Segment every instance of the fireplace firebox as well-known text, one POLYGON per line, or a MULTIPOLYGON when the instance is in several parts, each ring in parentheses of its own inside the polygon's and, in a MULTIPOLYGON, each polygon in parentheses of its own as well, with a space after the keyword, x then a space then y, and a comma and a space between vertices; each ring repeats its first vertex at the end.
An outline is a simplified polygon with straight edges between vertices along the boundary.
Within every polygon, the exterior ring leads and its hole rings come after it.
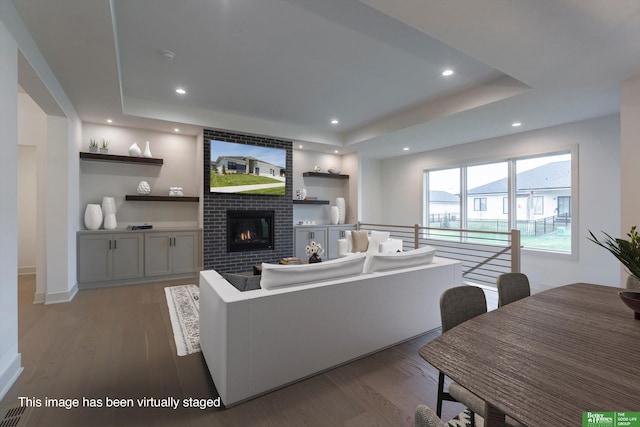
POLYGON ((273 249, 274 241, 274 211, 256 210, 244 210, 240 211, 227 211, 227 252, 237 252, 259 250, 268 250, 273 249))

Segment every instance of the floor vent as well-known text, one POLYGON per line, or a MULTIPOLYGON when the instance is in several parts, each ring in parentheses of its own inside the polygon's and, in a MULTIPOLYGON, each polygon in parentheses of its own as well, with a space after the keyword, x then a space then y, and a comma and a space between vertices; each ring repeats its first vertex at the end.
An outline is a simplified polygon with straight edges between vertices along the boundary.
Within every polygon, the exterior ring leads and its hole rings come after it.
POLYGON ((14 408, 10 408, 4 416, 0 421, 0 427, 17 427, 20 425, 20 421, 25 412, 26 407, 18 407, 14 408))

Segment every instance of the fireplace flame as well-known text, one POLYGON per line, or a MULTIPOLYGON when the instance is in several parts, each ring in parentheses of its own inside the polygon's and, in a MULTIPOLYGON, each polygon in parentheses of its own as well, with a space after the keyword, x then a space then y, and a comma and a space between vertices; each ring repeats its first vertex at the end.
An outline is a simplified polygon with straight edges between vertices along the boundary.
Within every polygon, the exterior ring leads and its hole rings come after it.
POLYGON ((239 236, 241 241, 250 240, 253 238, 252 234, 250 230, 248 230, 239 234, 241 235, 239 236))

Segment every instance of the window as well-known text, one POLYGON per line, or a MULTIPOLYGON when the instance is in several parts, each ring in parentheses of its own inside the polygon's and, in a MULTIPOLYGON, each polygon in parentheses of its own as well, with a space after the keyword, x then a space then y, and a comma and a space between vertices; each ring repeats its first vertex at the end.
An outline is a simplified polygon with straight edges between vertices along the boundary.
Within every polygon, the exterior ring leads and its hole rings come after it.
POLYGON ((487 199, 485 198, 474 198, 474 210, 477 211, 486 211, 487 209, 487 199))
POLYGON ((524 248, 572 253, 572 195, 573 189, 571 180, 572 156, 571 152, 564 152, 511 159, 507 161, 480 165, 464 166, 443 170, 425 171, 425 217, 430 227, 446 227, 476 230, 505 231, 516 228, 520 230, 522 244, 524 248))
POLYGON ((430 227, 437 228, 460 228, 460 224, 459 219, 460 215, 460 168, 454 168, 452 169, 436 170, 430 172, 425 186, 428 191, 428 196, 424 198, 429 202, 427 217, 424 222, 430 227))

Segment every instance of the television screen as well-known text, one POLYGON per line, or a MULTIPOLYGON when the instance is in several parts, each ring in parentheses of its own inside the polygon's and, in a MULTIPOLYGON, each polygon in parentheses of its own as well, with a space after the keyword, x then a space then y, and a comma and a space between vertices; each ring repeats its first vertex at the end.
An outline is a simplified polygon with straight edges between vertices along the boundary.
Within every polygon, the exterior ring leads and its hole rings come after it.
POLYGON ((273 195, 285 195, 286 173, 286 150, 259 146, 210 140, 210 192, 273 195))

